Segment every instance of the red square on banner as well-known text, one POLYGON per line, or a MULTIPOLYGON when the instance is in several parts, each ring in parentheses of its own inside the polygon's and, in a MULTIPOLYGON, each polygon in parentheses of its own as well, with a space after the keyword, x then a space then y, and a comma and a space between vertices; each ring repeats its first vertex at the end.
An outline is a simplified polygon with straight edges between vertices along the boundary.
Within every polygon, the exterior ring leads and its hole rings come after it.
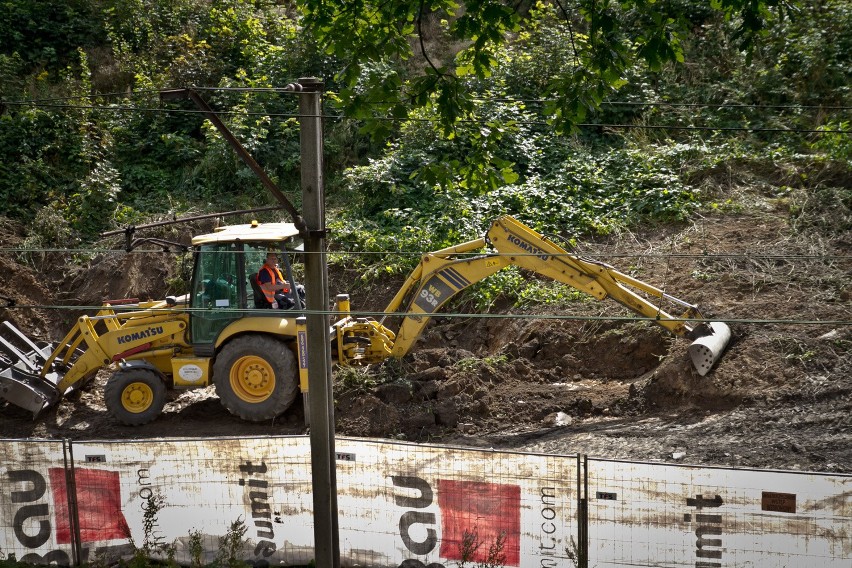
MULTIPOLYGON (((130 531, 121 508, 120 478, 118 472, 92 469, 75 469, 76 497, 82 542, 88 542, 130 538, 130 531)), ((50 468, 49 473, 56 512, 56 538, 58 544, 71 544, 71 527, 68 506, 67 488, 64 468, 50 468)))
POLYGON ((440 551, 441 558, 460 561, 465 531, 476 534, 476 541, 480 544, 470 561, 483 562, 488 559, 489 548, 497 542, 498 537, 502 534, 504 539, 502 553, 505 557, 504 566, 518 566, 520 551, 520 487, 516 485, 506 485, 480 482, 460 481, 439 479, 437 484, 438 488, 438 501, 442 518, 442 531, 440 551))

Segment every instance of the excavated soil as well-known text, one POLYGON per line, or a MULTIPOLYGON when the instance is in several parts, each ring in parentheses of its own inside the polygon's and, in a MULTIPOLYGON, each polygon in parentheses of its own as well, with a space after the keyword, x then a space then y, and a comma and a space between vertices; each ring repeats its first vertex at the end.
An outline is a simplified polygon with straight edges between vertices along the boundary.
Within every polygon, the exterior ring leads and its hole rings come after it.
MULTIPOLYGON (((757 213, 713 214, 679 226, 657 227, 582 243, 577 253, 603 261, 701 307, 706 315, 729 322, 733 337, 723 357, 707 376, 698 376, 687 359, 687 339, 675 338, 654 323, 629 320, 630 313, 611 301, 578 300, 555 307, 539 305, 531 307, 495 306, 486 316, 436 317, 408 357, 359 371, 335 369, 336 434, 600 457, 811 471, 852 472, 852 234, 796 224, 783 208, 767 207, 757 213)), ((6 221, 0 234, 0 296, 16 305, 0 310, 0 315, 36 338, 58 341, 81 311, 61 306, 97 306, 105 299, 164 297, 184 274, 175 255, 155 247, 148 252, 103 253, 78 269, 60 252, 36 257, 14 252, 25 231, 6 221)), ((109 375, 103 371, 88 387, 69 396, 34 420, 18 408, 0 408, 0 436, 7 438, 123 439, 128 438, 280 435, 306 433, 302 400, 273 422, 256 424, 234 418, 220 405, 212 388, 173 393, 161 417, 142 427, 122 427, 108 417, 101 390, 109 375)), ((354 310, 380 311, 401 282, 364 285, 353 272, 332 267, 330 293, 350 292, 354 310)), ((159 237, 187 242, 189 231, 159 237)), ((118 240, 107 245, 120 250, 118 240)))

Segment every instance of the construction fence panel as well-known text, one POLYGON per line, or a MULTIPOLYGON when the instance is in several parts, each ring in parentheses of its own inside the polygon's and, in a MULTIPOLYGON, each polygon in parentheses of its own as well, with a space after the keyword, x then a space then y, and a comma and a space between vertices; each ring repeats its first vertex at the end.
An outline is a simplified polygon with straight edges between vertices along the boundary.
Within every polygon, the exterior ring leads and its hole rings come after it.
POLYGON ((36 564, 49 564, 70 565, 74 559, 73 543, 71 529, 67 522, 68 493, 67 489, 65 444, 61 441, 43 440, 37 442, 28 441, 0 440, 0 491, 0 558, 13 554, 20 561, 36 564))
POLYGON ((81 539, 84 558, 97 558, 110 562, 132 555, 131 541, 136 548, 147 545, 159 557, 173 556, 180 564, 209 564, 215 561, 229 538, 244 541, 235 551, 235 557, 259 564, 307 564, 313 557, 313 531, 310 448, 308 438, 294 437, 145 440, 135 441, 74 442, 72 446, 78 490, 78 507, 82 519, 94 517, 94 511, 108 507, 99 513, 101 526, 88 526, 81 520, 81 539), (100 495, 91 495, 80 489, 91 480, 109 477, 109 487, 99 487, 100 495))
POLYGON ((337 445, 337 473, 342 558, 362 566, 396 566, 419 567, 456 566, 465 560, 470 566, 499 559, 498 566, 567 566, 572 535, 576 534, 576 457, 516 453, 409 444, 340 440, 337 445))
MULTIPOLYGON (((21 442, 9 447, 25 460, 14 468, 37 469, 51 490, 42 492, 52 499, 37 518, 18 532, 35 535, 38 523, 49 523, 55 533, 42 542, 7 539, 3 553, 42 559, 58 558, 88 562, 110 562, 129 557, 140 547, 148 547, 155 557, 172 557, 181 564, 211 563, 219 557, 228 536, 243 528, 236 556, 254 565, 307 565, 313 557, 313 500, 311 490, 310 441, 305 437, 69 442, 67 453, 73 456, 73 491, 66 491, 60 474, 50 477, 50 471, 62 471, 62 445, 44 446, 42 442, 21 442)), ((345 566, 454 566, 462 560, 475 563, 498 559, 503 566, 563 566, 570 552, 571 535, 576 534, 576 458, 348 439, 337 439, 337 474, 341 563, 345 566)), ((34 491, 6 471, 0 486, 4 498, 34 491)), ((2 527, 14 525, 15 512, 3 510, 2 527)))
POLYGON ((639 463, 623 461, 589 459, 587 467, 589 564, 598 568, 631 566, 719 568, 726 566, 772 568, 794 567, 847 568, 852 565, 852 476, 639 463))
MULTIPOLYGON (((653 464, 439 446, 338 438, 336 450, 341 565, 427 567, 486 564, 546 568, 557 566, 642 566, 714 568, 724 566, 852 566, 852 476, 653 464)), ((69 442, 41 440, 0 442, 0 555, 34 563, 63 565, 128 558, 141 546, 183 564, 209 564, 229 553, 256 566, 308 564, 313 557, 313 503, 309 437, 289 437, 69 442)))

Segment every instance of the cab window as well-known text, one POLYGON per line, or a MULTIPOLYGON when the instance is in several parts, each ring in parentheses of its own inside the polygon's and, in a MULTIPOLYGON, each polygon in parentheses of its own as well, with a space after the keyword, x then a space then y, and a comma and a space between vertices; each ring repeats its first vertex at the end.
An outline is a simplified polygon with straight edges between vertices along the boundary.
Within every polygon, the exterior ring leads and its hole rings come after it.
POLYGON ((201 247, 193 281, 194 286, 192 307, 208 309, 234 309, 239 307, 239 293, 238 284, 240 276, 237 245, 233 243, 223 244, 205 245, 201 247))

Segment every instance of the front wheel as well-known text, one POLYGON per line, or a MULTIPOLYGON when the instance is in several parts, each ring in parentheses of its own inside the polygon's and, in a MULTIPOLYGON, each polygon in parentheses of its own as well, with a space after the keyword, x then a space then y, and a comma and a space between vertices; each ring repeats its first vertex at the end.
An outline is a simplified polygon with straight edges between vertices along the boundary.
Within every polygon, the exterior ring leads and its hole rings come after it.
POLYGON ((105 402, 109 414, 122 424, 133 426, 137 426, 149 423, 161 414, 166 401, 166 385, 156 373, 142 368, 116 372, 107 382, 104 391, 105 402))
POLYGON ((238 337, 226 344, 217 356, 213 371, 213 381, 222 405, 231 413, 247 421, 257 422, 274 419, 288 409, 295 399, 298 388, 295 357, 292 351, 284 342, 266 335, 252 334, 238 337))

